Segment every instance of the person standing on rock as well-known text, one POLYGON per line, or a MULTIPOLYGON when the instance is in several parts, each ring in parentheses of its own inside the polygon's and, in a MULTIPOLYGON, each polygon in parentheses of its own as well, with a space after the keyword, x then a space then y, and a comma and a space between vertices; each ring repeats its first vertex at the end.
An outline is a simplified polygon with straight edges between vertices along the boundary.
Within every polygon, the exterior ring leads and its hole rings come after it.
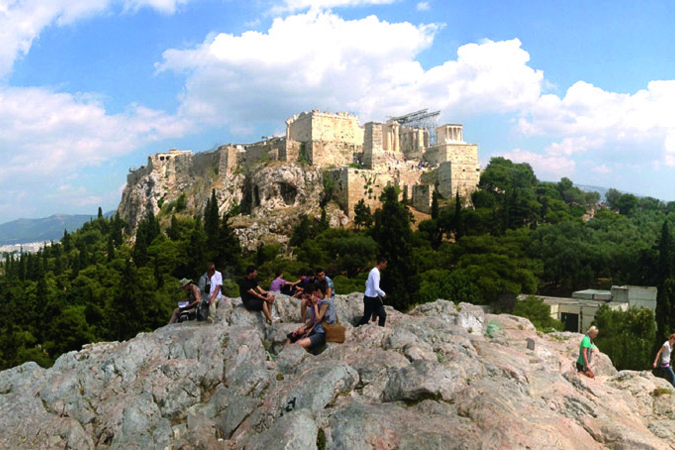
POLYGON ((247 267, 246 274, 240 285, 240 295, 245 308, 250 311, 262 311, 268 323, 272 323, 271 309, 275 299, 275 296, 264 290, 258 285, 257 279, 257 269, 252 265, 247 267))
POLYGON ((591 326, 586 334, 583 338, 580 344, 579 356, 576 363, 576 367, 579 373, 582 373, 590 378, 594 378, 594 374, 590 367, 591 358, 595 347, 593 340, 597 337, 599 331, 596 326, 591 326))
POLYGON ((205 297, 209 299, 209 309, 208 320, 211 324, 215 320, 217 304, 223 297, 222 292, 222 287, 223 281, 221 272, 217 271, 214 263, 210 262, 207 265, 207 270, 200 280, 200 286, 205 297), (201 284, 205 282, 205 286, 201 286, 201 285, 201 284))
POLYGON ((383 257, 378 257, 377 264, 370 272, 366 284, 366 289, 364 295, 364 315, 356 326, 366 325, 374 312, 379 318, 378 325, 384 327, 386 319, 386 314, 383 303, 383 299, 386 298, 386 294, 380 287, 380 271, 386 268, 388 263, 387 259, 383 257))
POLYGON ((660 367, 660 375, 667 379, 675 388, 675 374, 670 364, 671 354, 672 349, 675 344, 675 333, 670 335, 668 340, 661 347, 656 356, 653 366, 655 368, 660 367))

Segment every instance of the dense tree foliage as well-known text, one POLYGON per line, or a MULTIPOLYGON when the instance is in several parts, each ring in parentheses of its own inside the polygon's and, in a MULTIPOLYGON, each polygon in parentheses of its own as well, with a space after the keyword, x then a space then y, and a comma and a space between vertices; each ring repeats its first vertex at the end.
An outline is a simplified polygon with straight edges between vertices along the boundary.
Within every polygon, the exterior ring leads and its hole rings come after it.
POLYGON ((644 308, 640 309, 632 308, 625 312, 612 310, 606 305, 602 305, 596 314, 594 322, 600 331, 594 342, 600 350, 608 355, 618 370, 643 370, 650 368, 655 354, 651 351, 654 345, 656 334, 654 315, 651 310, 644 308))
POLYGON ((671 231, 675 217, 675 204, 609 190, 603 204, 598 193, 581 192, 567 177, 557 182, 539 182, 530 166, 495 157, 482 173, 479 188, 470 198, 433 196, 430 218, 414 224, 406 197, 393 187, 383 190, 381 207, 373 211, 362 200, 354 206, 354 228, 329 228, 325 202, 319 216, 303 216, 293 228, 288 245, 262 245, 254 252, 244 253, 229 220, 235 215, 251 211, 246 202, 222 214, 214 191, 195 217, 186 214, 186 197, 162 205, 157 217, 150 211, 132 236, 120 216, 99 217, 34 254, 20 253, 6 255, 0 266, 0 295, 6 306, 0 322, 0 369, 32 360, 46 366, 63 353, 89 342, 127 339, 142 331, 149 331, 166 323, 181 294, 177 281, 184 277, 198 279, 207 261, 213 261, 224 276, 225 294, 238 295, 235 282, 247 264, 257 264, 260 284, 267 286, 278 269, 292 282, 300 271, 322 267, 332 277, 339 295, 364 290, 364 283, 379 254, 388 258, 389 264, 382 274, 382 287, 387 293, 387 303, 402 311, 437 298, 492 306, 498 311, 525 315, 542 329, 560 326, 551 320, 545 305, 533 297, 516 303, 520 294, 566 296, 575 290, 589 288, 609 289, 612 285, 629 284, 659 287, 656 320, 644 311, 601 311, 597 318, 601 331, 597 345, 611 356, 618 367, 643 368, 666 336, 675 331, 675 250, 671 231))

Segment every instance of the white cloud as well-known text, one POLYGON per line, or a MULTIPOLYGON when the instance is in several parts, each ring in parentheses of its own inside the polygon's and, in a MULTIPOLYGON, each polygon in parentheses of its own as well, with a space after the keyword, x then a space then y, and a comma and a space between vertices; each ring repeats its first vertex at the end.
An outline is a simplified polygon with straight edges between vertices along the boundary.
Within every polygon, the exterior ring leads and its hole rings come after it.
POLYGON ((598 166, 593 168, 592 171, 599 174, 604 175, 610 174, 612 171, 611 169, 606 166, 608 165, 602 164, 598 166))
POLYGON ((180 114, 194 118, 237 126, 237 122, 263 121, 314 108, 330 111, 355 111, 363 121, 376 120, 426 107, 452 112, 453 116, 491 112, 513 112, 537 103, 544 74, 529 67, 529 54, 522 49, 519 40, 497 42, 489 41, 461 46, 455 59, 425 71, 416 58, 419 53, 432 45, 435 34, 442 25, 430 24, 390 23, 371 16, 358 20, 345 20, 330 12, 310 11, 308 13, 275 19, 267 33, 250 31, 237 36, 225 33, 212 36, 196 48, 184 50, 171 49, 164 52, 164 61, 157 65, 158 71, 169 70, 189 73, 180 114))
POLYGON ((193 125, 162 113, 138 106, 131 106, 124 114, 108 115, 96 97, 84 95, 76 96, 35 88, 0 88, 0 157, 4 163, 0 167, 0 186, 4 199, 0 203, 0 217, 14 216, 20 210, 25 211, 45 200, 72 206, 92 205, 100 199, 90 192, 83 192, 81 187, 76 187, 78 174, 83 168, 94 166, 130 153, 147 143, 174 136, 182 136, 193 130, 193 125), (25 193, 35 192, 39 185, 41 193, 37 197, 25 193))
POLYGON ((430 11, 431 7, 430 8, 430 3, 427 1, 422 1, 418 3, 417 4, 416 8, 417 10, 418 11, 430 11))
POLYGON ((668 165, 675 165, 675 146, 672 142, 675 131, 675 114, 672 114, 672 106, 675 102, 675 80, 649 82, 646 90, 641 90, 633 94, 620 94, 606 91, 583 81, 577 82, 568 89, 563 98, 553 95, 543 95, 519 122, 519 130, 527 135, 537 135, 555 138, 566 136, 568 154, 591 148, 597 151, 596 157, 610 158, 640 163, 650 159, 654 161, 659 160, 668 165))
POLYGON ((289 11, 292 12, 309 9, 328 9, 336 7, 349 7, 375 5, 385 5, 394 3, 400 0, 283 0, 283 6, 273 8, 273 12, 289 11))
POLYGON ((502 156, 512 161, 518 163, 528 163, 533 169, 538 179, 543 180, 555 181, 565 177, 572 178, 574 174, 576 165, 575 161, 564 156, 560 155, 543 155, 519 149, 515 149, 502 156))
POLYGON ((11 70, 16 59, 27 54, 34 42, 46 27, 55 25, 64 26, 109 11, 117 4, 121 4, 124 9, 134 11, 145 6, 166 13, 174 13, 178 5, 186 3, 191 0, 13 0, 8 3, 4 0, 0 5, 0 78, 4 78, 11 70))

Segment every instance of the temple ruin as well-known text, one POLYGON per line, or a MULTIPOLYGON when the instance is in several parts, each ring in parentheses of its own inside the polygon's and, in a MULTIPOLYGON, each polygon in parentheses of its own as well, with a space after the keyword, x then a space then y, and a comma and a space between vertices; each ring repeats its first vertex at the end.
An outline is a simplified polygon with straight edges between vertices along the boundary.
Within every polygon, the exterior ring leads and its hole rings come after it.
MULTIPOLYGON (((349 216, 353 217, 355 204, 362 199, 372 208, 378 207, 380 194, 385 187, 392 185, 399 186, 417 210, 430 213, 432 197, 435 190, 447 199, 457 195, 466 198, 477 189, 480 173, 477 145, 464 142, 462 124, 446 124, 433 128, 429 119, 435 119, 439 113, 422 110, 403 116, 390 118, 385 122, 369 122, 361 126, 357 116, 347 113, 329 113, 313 110, 293 116, 287 120, 285 136, 272 137, 250 144, 223 145, 214 152, 199 153, 194 156, 191 151, 171 150, 167 153, 159 153, 148 158, 148 167, 159 171, 168 178, 182 161, 218 167, 219 176, 228 177, 240 168, 251 169, 257 164, 272 161, 304 163, 322 169, 324 176, 333 187, 333 198, 349 216)), ((130 185, 137 174, 131 172, 128 179, 130 185)))

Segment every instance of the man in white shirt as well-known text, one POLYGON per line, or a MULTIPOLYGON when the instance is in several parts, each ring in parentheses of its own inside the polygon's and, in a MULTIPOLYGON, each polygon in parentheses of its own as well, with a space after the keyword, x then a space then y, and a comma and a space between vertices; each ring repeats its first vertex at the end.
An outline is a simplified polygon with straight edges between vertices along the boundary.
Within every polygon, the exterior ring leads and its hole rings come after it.
POLYGON ((366 289, 364 295, 364 314, 357 326, 367 324, 372 314, 375 313, 379 318, 378 325, 384 327, 386 319, 386 313, 383 304, 383 299, 387 297, 385 293, 380 287, 380 271, 387 267, 387 259, 383 257, 379 257, 376 266, 370 272, 366 284, 366 289))
POLYGON ((222 291, 222 285, 223 281, 221 272, 216 270, 214 263, 210 262, 207 265, 207 270, 200 280, 200 288, 205 298, 208 298, 209 304, 209 310, 208 321, 212 322, 215 320, 217 303, 223 298, 222 291), (206 281, 206 285, 201 285, 206 281))

